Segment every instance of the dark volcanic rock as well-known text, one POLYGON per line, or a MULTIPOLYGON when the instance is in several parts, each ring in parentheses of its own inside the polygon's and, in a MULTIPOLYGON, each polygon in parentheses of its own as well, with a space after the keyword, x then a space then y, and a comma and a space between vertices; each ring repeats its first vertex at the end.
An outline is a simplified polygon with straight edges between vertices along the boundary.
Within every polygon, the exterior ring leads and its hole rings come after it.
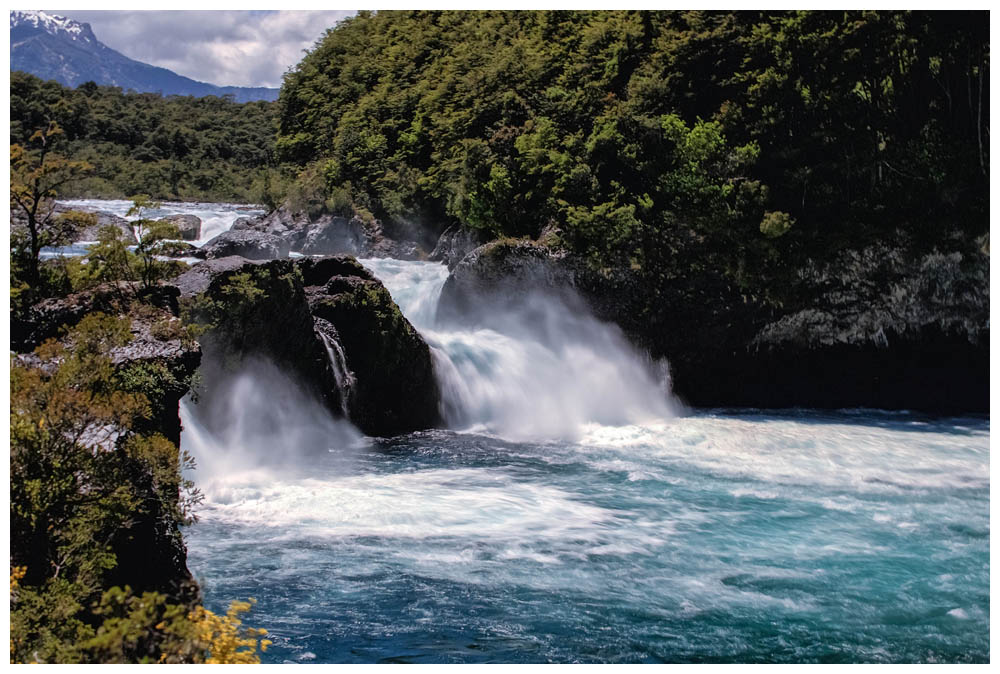
POLYGON ((222 314, 214 316, 215 327, 203 340, 204 348, 222 358, 238 358, 260 354, 295 372, 297 379, 318 394, 330 410, 340 415, 346 407, 349 419, 370 435, 391 435, 431 427, 439 423, 439 395, 428 346, 400 312, 381 283, 351 257, 333 257, 255 262, 230 257, 197 264, 174 281, 183 296, 194 302, 199 294, 222 307, 222 314), (249 303, 229 310, 226 303, 232 294, 225 290, 238 276, 259 291, 249 303))
POLYGON ((297 250, 306 255, 323 255, 344 254, 357 255, 370 252, 370 247, 364 223, 361 219, 356 217, 349 220, 343 217, 323 216, 307 226, 303 237, 298 241, 297 250))
POLYGON ((527 241, 496 241, 481 246, 468 253, 452 270, 442 290, 438 308, 438 317, 442 320, 460 321, 475 318, 482 306, 520 302, 526 293, 537 290, 556 293, 576 286, 576 275, 565 255, 554 252, 543 246, 527 241))
POLYGON ((200 239, 202 222, 200 218, 191 214, 177 214, 162 218, 161 221, 173 224, 178 230, 182 239, 186 241, 195 241, 200 239))
POLYGON ((477 248, 487 243, 488 235, 480 231, 458 225, 452 225, 441 234, 433 250, 429 256, 429 260, 442 262, 452 271, 464 257, 477 248))
POLYGON ((936 253, 916 256, 885 246, 849 251, 827 265, 807 267, 800 272, 802 288, 813 288, 812 299, 789 311, 755 304, 719 275, 707 272, 650 288, 637 273, 629 270, 594 271, 571 256, 528 242, 493 242, 470 252, 453 270, 442 291, 438 314, 443 320, 466 320, 493 303, 519 302, 525 294, 534 290, 579 292, 599 319, 617 323, 636 344, 669 361, 674 391, 688 403, 696 406, 909 408, 939 412, 984 411, 988 409, 989 260, 982 253, 936 253))
POLYGON ((245 216, 241 216, 236 219, 231 226, 230 231, 237 231, 250 230, 263 231, 263 216, 257 216, 251 217, 245 216))
POLYGON ((204 256, 208 259, 227 257, 235 255, 254 260, 264 260, 286 258, 290 250, 290 244, 284 239, 275 235, 249 230, 241 231, 227 231, 217 236, 205 244, 201 249, 204 256))
POLYGON ((354 379, 349 402, 351 420, 368 434, 391 435, 436 425, 439 421, 438 407, 440 398, 428 346, 400 311, 382 284, 374 278, 350 275, 333 275, 321 286, 309 286, 306 291, 313 316, 327 321, 336 328, 348 367, 354 379))

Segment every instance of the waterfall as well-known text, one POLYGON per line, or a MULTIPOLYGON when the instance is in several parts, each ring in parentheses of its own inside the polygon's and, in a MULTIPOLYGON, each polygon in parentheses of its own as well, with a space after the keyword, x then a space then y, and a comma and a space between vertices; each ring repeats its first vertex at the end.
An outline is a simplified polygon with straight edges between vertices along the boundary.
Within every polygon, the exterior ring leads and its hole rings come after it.
POLYGON ((346 358, 339 340, 335 336, 331 338, 327 335, 327 331, 335 333, 333 326, 323 319, 318 319, 316 323, 321 323, 322 329, 316 330, 322 339, 326 350, 340 398, 340 408, 345 418, 349 418, 348 407, 348 398, 355 381, 353 374, 347 367, 346 358))
POLYGON ((351 449, 362 441, 362 434, 348 422, 334 417, 311 393, 304 390, 283 371, 267 360, 255 358, 244 361, 236 372, 227 371, 211 360, 203 364, 203 386, 197 391, 197 404, 187 397, 181 401, 180 412, 183 428, 181 446, 196 459, 199 486, 210 498, 217 499, 219 490, 228 488, 236 481, 256 474, 277 475, 307 470, 318 462, 350 461, 351 449))
POLYGON ((669 418, 675 414, 663 363, 655 363, 631 345, 618 327, 595 320, 580 302, 573 306, 564 298, 538 292, 521 297, 515 306, 484 306, 473 324, 438 323, 435 309, 448 272, 442 264, 385 259, 360 260, 386 285, 400 309, 430 345, 442 394, 442 414, 452 428, 484 430, 511 439, 570 439, 578 437, 586 424, 625 425, 669 418))

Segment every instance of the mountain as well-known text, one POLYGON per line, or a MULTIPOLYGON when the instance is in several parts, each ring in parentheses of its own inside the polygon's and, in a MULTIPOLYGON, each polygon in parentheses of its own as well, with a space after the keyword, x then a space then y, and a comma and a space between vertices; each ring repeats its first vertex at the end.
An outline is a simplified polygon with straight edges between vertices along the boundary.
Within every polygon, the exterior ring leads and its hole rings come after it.
POLYGON ((177 74, 167 69, 154 66, 131 59, 101 43, 94 34, 89 24, 38 11, 15 11, 10 12, 10 70, 21 70, 45 79, 53 79, 64 85, 74 87, 91 80, 100 85, 118 86, 125 90, 160 93, 167 95, 215 96, 232 95, 237 102, 260 100, 276 101, 279 90, 275 88, 219 86, 194 80, 177 74))

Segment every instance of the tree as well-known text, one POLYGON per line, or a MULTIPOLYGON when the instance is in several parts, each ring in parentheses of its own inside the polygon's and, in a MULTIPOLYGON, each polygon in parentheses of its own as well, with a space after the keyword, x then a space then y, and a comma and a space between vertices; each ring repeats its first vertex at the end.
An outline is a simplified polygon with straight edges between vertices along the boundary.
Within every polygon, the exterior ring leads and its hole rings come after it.
POLYGON ((11 171, 10 176, 10 194, 12 210, 18 210, 24 215, 27 238, 26 248, 21 248, 18 252, 27 266, 27 277, 29 284, 37 284, 39 277, 38 259, 41 248, 50 245, 59 245, 66 242, 70 234, 77 230, 81 222, 76 218, 56 217, 54 199, 65 184, 91 171, 94 166, 84 161, 72 161, 52 152, 53 143, 64 131, 54 122, 50 122, 46 128, 35 131, 28 141, 37 148, 25 147, 19 144, 12 144, 10 148, 11 171))
POLYGON ((148 195, 139 195, 133 198, 133 205, 126 214, 130 216, 136 215, 140 217, 133 222, 139 243, 136 247, 135 253, 139 262, 139 274, 143 289, 147 290, 155 286, 157 282, 166 276, 175 265, 156 259, 160 256, 172 254, 178 251, 176 244, 181 235, 176 226, 163 220, 156 221, 142 217, 143 212, 159 208, 160 204, 151 200, 148 195))
POLYGON ((180 262, 159 260, 159 257, 180 253, 184 244, 178 241, 180 234, 176 226, 169 222, 142 217, 144 212, 158 208, 159 204, 153 201, 146 195, 133 196, 133 206, 127 211, 128 216, 138 215, 139 219, 132 221, 138 240, 133 252, 130 248, 130 243, 123 238, 121 230, 114 226, 102 227, 98 233, 98 242, 90 248, 87 258, 91 277, 114 284, 121 300, 127 300, 125 289, 131 289, 137 297, 141 297, 143 291, 149 291, 161 280, 179 271, 183 266, 180 262))
POLYGON ((152 416, 156 393, 112 362, 111 352, 131 340, 129 318, 89 314, 59 342, 51 339, 35 351, 38 362, 11 359, 10 523, 11 527, 10 613, 12 662, 259 662, 257 650, 266 651, 265 631, 243 626, 239 616, 251 608, 248 602, 234 602, 222 617, 185 598, 108 586, 119 563, 117 551, 137 522, 156 520, 168 528, 190 523, 199 497, 191 482, 183 478, 180 469, 194 467, 189 457, 161 434, 145 430, 142 421, 152 416))

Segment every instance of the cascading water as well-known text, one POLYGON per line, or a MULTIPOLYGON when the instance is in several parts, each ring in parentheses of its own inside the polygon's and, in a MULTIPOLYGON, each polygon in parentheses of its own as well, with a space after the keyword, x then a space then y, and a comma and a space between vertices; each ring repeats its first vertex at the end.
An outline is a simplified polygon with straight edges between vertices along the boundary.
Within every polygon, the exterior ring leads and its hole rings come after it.
POLYGON ((539 293, 523 297, 516 307, 492 307, 483 313, 482 322, 474 327, 444 324, 436 320, 437 302, 448 273, 444 265, 388 259, 360 260, 384 283, 403 312, 431 346, 443 396, 445 418, 453 428, 477 429, 510 439, 577 438, 586 424, 626 425, 674 417, 674 406, 670 401, 665 366, 651 362, 632 347, 616 327, 598 322, 579 307, 570 308, 563 299, 539 293))
POLYGON ((324 344, 340 398, 340 408, 344 418, 349 418, 348 401, 351 390, 355 382, 354 376, 347 367, 346 359, 340 342, 335 338, 331 338, 325 332, 319 331, 320 335, 324 344))
MULTIPOLYGON (((216 236, 230 229, 238 217, 260 215, 266 212, 249 206, 236 204, 195 203, 164 202, 156 209, 147 209, 142 213, 143 218, 156 219, 179 214, 195 215, 201 219, 201 234, 198 240, 191 242, 197 246, 201 246, 216 236)), ((60 200, 60 203, 70 207, 84 208, 111 213, 130 220, 136 220, 139 216, 128 216, 127 213, 134 203, 127 200, 98 200, 83 199, 79 200, 60 200)))
MULTIPOLYGON (((439 265, 383 260, 364 260, 431 345, 453 431, 429 431, 392 439, 366 439, 346 422, 336 419, 271 364, 256 361, 236 375, 204 374, 208 384, 199 402, 183 401, 183 445, 200 463, 193 476, 207 497, 198 523, 186 531, 190 565, 212 610, 224 611, 230 600, 254 596, 259 602, 246 622, 270 630, 266 662, 842 662, 989 661, 989 419, 931 419, 905 413, 796 411, 776 414, 697 412, 678 417, 656 369, 614 330, 548 297, 526 298, 517 310, 493 310, 477 326, 436 323, 437 298, 448 271, 439 265)), ((342 363, 331 343, 331 366, 342 363)))

